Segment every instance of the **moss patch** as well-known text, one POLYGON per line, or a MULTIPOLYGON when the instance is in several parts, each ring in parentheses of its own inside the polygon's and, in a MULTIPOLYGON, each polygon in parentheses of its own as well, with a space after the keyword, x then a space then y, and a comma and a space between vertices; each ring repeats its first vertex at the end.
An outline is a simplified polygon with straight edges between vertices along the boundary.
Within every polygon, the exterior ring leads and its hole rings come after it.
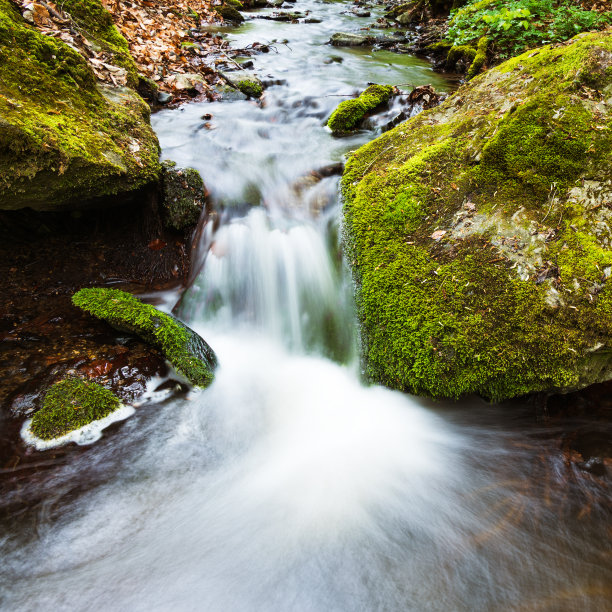
POLYGON ((205 341, 192 330, 172 316, 162 312, 150 305, 143 303, 131 294, 119 290, 99 288, 85 288, 77 292, 72 299, 74 305, 94 316, 107 322, 118 330, 136 334, 147 342, 160 349, 177 370, 195 385, 207 386, 212 382, 217 361, 215 354, 205 341))
POLYGON ((262 84, 258 81, 254 80, 241 80, 236 83, 237 89, 247 96, 250 97, 257 98, 261 97, 263 92, 263 88, 262 84))
POLYGON ((84 426, 96 420, 102 419, 120 407, 120 401, 112 392, 96 383, 87 381, 77 378, 70 378, 54 384, 47 392, 43 401, 43 406, 33 417, 30 429, 37 437, 47 440, 59 437, 84 426))
POLYGON ((361 123, 367 114, 388 101, 393 92, 393 86, 387 85, 370 85, 357 98, 341 102, 329 118, 327 124, 334 134, 338 135, 349 132, 357 128, 361 123))
POLYGON ((342 183, 345 202, 346 243, 358 287, 357 301, 366 370, 370 378, 395 388, 438 397, 455 397, 475 392, 495 401, 536 391, 574 389, 612 376, 612 287, 607 279, 612 272, 612 215, 606 206, 612 194, 612 109, 601 92, 612 84, 612 33, 582 35, 563 47, 545 47, 536 54, 525 54, 475 78, 438 107, 416 117, 358 150, 348 161, 342 183), (597 91, 589 77, 596 74, 597 91))
POLYGON ((157 179, 160 171, 158 141, 148 122, 149 110, 140 97, 129 88, 118 89, 98 86, 87 62, 74 50, 59 40, 42 34, 27 24, 8 0, 0 0, 0 207, 7 209, 30 207, 43 210, 80 207, 91 198, 133 190, 157 179))

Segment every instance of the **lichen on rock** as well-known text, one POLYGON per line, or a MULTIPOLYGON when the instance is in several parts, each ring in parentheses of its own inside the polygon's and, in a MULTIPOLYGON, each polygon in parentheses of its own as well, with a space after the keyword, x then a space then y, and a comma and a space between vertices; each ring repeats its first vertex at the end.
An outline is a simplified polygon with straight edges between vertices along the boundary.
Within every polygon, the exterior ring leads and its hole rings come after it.
MULTIPOLYGON (((0 208, 11 209, 29 207, 41 210, 82 207, 94 198, 133 190, 157 180, 160 171, 158 141, 149 123, 149 107, 130 87, 116 88, 99 85, 86 59, 61 40, 42 34, 28 24, 8 0, 0 1, 0 208)), ((104 9, 92 11, 98 0, 74 0, 70 7, 88 29, 97 32, 99 38, 120 50, 125 42, 117 32, 104 9), (100 15, 107 17, 96 30, 95 21, 100 15)), ((125 50, 114 56, 124 58, 127 66, 129 53, 125 50)))
POLYGON ((216 355, 209 345, 196 333, 173 316, 162 312, 150 305, 142 302, 133 295, 116 289, 98 288, 83 288, 72 297, 73 304, 88 313, 107 322, 118 330, 134 334, 161 350, 174 367, 192 383, 201 386, 207 386, 212 382, 217 361, 216 355))
POLYGON ((47 440, 57 438, 107 416, 121 407, 119 399, 109 390, 96 383, 78 378, 69 378, 53 384, 45 395, 42 408, 35 414, 30 425, 31 432, 40 439, 47 440))
POLYGON ((351 131, 358 128, 367 114, 388 101, 394 90, 393 86, 389 85, 380 85, 374 84, 369 86, 356 98, 341 102, 329 118, 327 124, 335 135, 340 135, 351 131))
POLYGON ((456 397, 473 392, 495 401, 536 391, 567 391, 612 378, 612 216, 608 205, 612 188, 612 32, 582 34, 568 43, 528 52, 474 78, 441 105, 419 115, 358 150, 347 163, 343 180, 346 242, 357 285, 357 305, 361 324, 365 368, 370 378, 395 388, 435 397, 456 397))

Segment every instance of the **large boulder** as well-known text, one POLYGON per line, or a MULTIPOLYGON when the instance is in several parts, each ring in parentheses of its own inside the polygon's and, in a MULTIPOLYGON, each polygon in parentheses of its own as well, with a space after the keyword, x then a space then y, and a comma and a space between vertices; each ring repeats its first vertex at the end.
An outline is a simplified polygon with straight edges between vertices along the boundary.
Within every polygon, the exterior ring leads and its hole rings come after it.
POLYGON ((26 207, 42 210, 55 210, 63 208, 79 208, 95 198, 134 190, 157 179, 160 171, 158 141, 149 124, 149 108, 131 87, 136 87, 137 75, 125 41, 112 24, 112 19, 97 0, 68 0, 64 5, 89 40, 109 56, 124 76, 126 87, 103 86, 99 84, 88 61, 75 49, 56 38, 44 35, 27 23, 9 0, 0 0, 0 176, 0 209, 16 209, 26 207))
POLYGON ((398 389, 437 397, 457 397, 471 392, 495 400, 541 391, 568 391, 612 378, 612 95, 612 31, 584 34, 562 45, 545 47, 519 56, 473 79, 437 108, 426 111, 358 150, 348 161, 343 179, 347 247, 357 283, 357 299, 366 371, 372 379, 398 389))

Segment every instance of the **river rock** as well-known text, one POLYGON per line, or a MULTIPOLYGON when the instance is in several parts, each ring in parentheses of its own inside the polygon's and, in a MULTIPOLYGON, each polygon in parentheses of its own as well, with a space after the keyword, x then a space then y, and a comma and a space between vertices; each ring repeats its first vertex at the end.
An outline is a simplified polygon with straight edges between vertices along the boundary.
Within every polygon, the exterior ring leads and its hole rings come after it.
POLYGON ((358 46, 365 46, 371 44, 373 40, 370 36, 348 33, 339 32, 334 34, 333 34, 329 42, 333 46, 345 47, 358 46))
POLYGON ((76 22, 89 37, 125 68, 127 88, 99 86, 88 62, 75 50, 57 38, 46 36, 29 26, 9 0, 0 0, 0 155, 0 209, 16 209, 29 207, 40 210, 76 209, 88 205, 93 198, 132 191, 156 180, 160 171, 158 141, 149 124, 149 108, 133 89, 138 86, 138 76, 126 42, 112 26, 112 18, 96 0, 91 0, 89 17, 81 21, 78 2, 71 10, 76 22))
POLYGON ((173 316, 142 302, 133 295, 116 289, 98 288, 84 288, 74 294, 72 300, 74 305, 97 318, 105 321, 120 331, 134 334, 161 350, 174 367, 192 383, 201 386, 207 386, 212 382, 217 364, 217 359, 213 350, 199 335, 173 316))
POLYGON ((172 76, 169 80, 175 89, 179 91, 189 91, 193 92, 197 91, 198 86, 204 86, 205 81, 201 74, 194 73, 186 73, 182 74, 177 74, 172 76))
POLYGON ((341 102, 328 119, 327 125, 332 131, 333 135, 342 135, 356 129, 360 126, 367 114, 373 111, 387 102, 393 93, 394 89, 391 85, 378 85, 374 84, 367 87, 358 97, 341 102))
POLYGON ((566 392, 612 378, 612 134, 612 32, 583 34, 564 44, 530 51, 474 78, 438 107, 424 112, 358 150, 348 161, 343 178, 347 245, 358 289, 357 302, 362 331, 364 359, 369 377, 394 388, 436 397, 455 397, 474 392, 494 401, 539 391, 566 392))
POLYGON ((248 97, 259 98, 263 92, 263 85, 259 78, 249 71, 245 70, 237 70, 230 72, 222 72, 220 73, 222 77, 228 84, 241 92, 248 97))
POLYGON ((205 196, 204 183, 198 171, 193 168, 178 168, 175 162, 168 160, 162 164, 162 182, 163 196, 162 205, 164 222, 166 226, 179 231, 191 230, 198 222, 204 206, 205 196))

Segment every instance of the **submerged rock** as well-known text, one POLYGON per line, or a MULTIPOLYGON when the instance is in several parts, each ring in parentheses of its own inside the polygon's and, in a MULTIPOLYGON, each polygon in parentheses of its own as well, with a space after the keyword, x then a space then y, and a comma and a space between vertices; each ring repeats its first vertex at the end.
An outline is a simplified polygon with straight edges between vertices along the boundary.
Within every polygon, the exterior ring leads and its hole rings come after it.
POLYGON ((612 378, 612 162, 612 32, 580 35, 566 44, 528 52, 474 78, 441 105, 415 117, 358 150, 348 161, 343 179, 347 244, 358 288, 357 300, 366 369, 371 378, 392 387, 430 396, 455 397, 474 392, 495 401, 536 391, 568 391, 612 378))
MULTIPOLYGON (((10 1, 0 0, 0 175, 0 209, 15 209, 29 207, 40 210, 83 207, 93 198, 131 191, 157 180, 160 171, 158 141, 149 124, 149 108, 131 87, 99 86, 87 61, 75 50, 60 40, 40 33, 27 23, 10 1)), ((95 0, 88 1, 87 8, 73 0, 64 6, 91 40, 113 56, 113 61, 125 69, 128 86, 137 87, 138 79, 134 63, 127 49, 127 44, 112 24, 110 14, 95 0)))
POLYGON ((118 330, 134 334, 161 350, 174 367, 194 385, 207 386, 212 382, 217 361, 216 355, 209 345, 196 333, 173 316, 162 312, 150 305, 142 302, 133 295, 119 290, 102 288, 83 288, 72 297, 73 304, 88 313, 107 322, 118 330))
POLYGON ((190 229, 197 224, 203 209, 205 198, 204 183, 198 171, 193 168, 177 168, 176 163, 171 161, 165 161, 163 165, 162 179, 163 197, 163 215, 165 225, 179 231, 190 229))
POLYGON ((368 87, 356 98, 343 101, 339 105, 329 118, 327 124, 335 135, 343 134, 351 131, 357 128, 362 122, 367 114, 388 101, 394 91, 394 87, 389 85, 379 85, 373 84, 368 87))
POLYGON ((109 390, 96 383, 77 378, 70 378, 53 384, 45 395, 42 408, 35 414, 30 425, 30 431, 39 438, 46 440, 57 438, 107 416, 121 407, 119 399, 109 390))

